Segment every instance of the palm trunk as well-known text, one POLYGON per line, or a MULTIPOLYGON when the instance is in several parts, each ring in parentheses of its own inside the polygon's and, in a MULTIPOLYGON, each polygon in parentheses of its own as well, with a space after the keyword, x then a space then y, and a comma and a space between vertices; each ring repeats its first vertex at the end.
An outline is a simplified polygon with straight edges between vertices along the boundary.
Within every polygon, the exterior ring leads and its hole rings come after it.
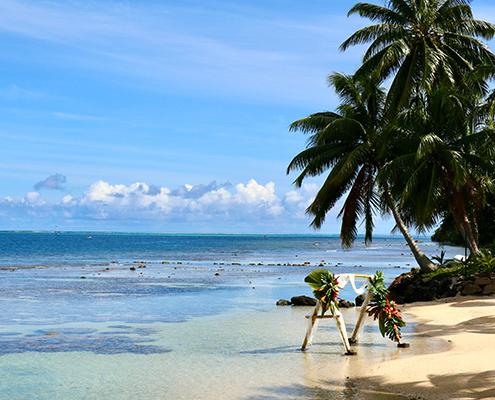
POLYGON ((408 230, 400 215, 396 205, 391 194, 387 184, 384 184, 384 190, 387 202, 391 210, 398 228, 399 228, 416 260, 422 272, 426 273, 434 271, 439 267, 431 261, 421 250, 417 245, 408 230))
POLYGON ((466 215, 465 214, 461 217, 460 221, 460 225, 461 223, 465 234, 465 239, 468 246, 472 254, 479 254, 480 252, 472 229, 469 221, 466 215))
POLYGON ((477 244, 478 242, 479 244, 479 233, 477 220, 476 216, 473 215, 471 218, 472 223, 472 227, 474 238, 477 244))
POLYGON ((476 238, 477 234, 477 226, 475 222, 475 233, 474 233, 467 215, 462 196, 458 192, 454 190, 454 200, 451 199, 447 202, 448 206, 460 233, 464 237, 466 244, 470 250, 471 254, 479 254, 480 252, 478 247, 476 238))

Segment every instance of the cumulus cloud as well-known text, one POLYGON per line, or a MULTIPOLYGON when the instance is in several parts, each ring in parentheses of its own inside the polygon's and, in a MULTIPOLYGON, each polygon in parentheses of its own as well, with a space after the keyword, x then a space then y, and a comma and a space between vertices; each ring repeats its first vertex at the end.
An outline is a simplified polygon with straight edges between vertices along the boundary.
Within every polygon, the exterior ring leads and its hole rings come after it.
MULTIPOLYGON (((262 184, 251 178, 247 183, 240 183, 234 186, 230 183, 217 184, 214 180, 208 184, 189 185, 185 184, 173 190, 164 187, 149 185, 143 182, 137 182, 130 185, 113 184, 100 180, 90 185, 80 196, 66 195, 57 203, 51 204, 44 202, 39 192, 30 192, 22 199, 18 201, 10 197, 0 199, 0 214, 17 213, 21 215, 29 211, 30 215, 37 213, 42 217, 48 214, 57 218, 75 220, 86 220, 129 221, 134 220, 154 222, 161 221, 177 223, 196 222, 227 223, 231 222, 262 223, 281 221, 285 222, 306 219, 304 211, 318 189, 316 185, 306 184, 300 190, 288 192, 284 195, 277 195, 274 182, 262 184)), ((60 177, 53 180, 52 187, 59 187, 61 182, 60 177)), ((50 185, 48 177, 40 187, 50 185)))
POLYGON ((196 220, 209 220, 215 217, 231 219, 249 219, 280 215, 284 209, 282 201, 275 193, 275 185, 271 182, 263 186, 253 179, 246 184, 239 184, 234 187, 230 183, 218 184, 214 181, 206 185, 183 185, 173 191, 164 187, 150 186, 145 183, 138 182, 128 186, 124 185, 112 185, 108 182, 100 181, 94 183, 83 193, 82 197, 74 202, 72 198, 70 202, 66 201, 61 205, 69 204, 76 214, 90 216, 97 218, 120 218, 133 217, 148 218, 196 220))
POLYGON ((39 190, 43 188, 55 190, 62 190, 65 188, 61 185, 64 184, 67 180, 65 176, 59 173, 55 173, 57 174, 51 175, 42 181, 39 182, 34 185, 35 190, 39 190))
POLYGON ((31 204, 35 204, 39 202, 40 193, 36 192, 28 192, 25 196, 21 201, 22 202, 23 202, 31 204))

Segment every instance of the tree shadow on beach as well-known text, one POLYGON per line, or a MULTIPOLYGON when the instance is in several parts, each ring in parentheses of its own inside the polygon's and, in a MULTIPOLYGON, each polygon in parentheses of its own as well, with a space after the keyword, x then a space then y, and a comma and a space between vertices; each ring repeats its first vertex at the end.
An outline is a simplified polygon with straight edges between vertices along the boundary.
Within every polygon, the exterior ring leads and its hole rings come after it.
POLYGON ((463 301, 462 300, 451 304, 452 307, 466 308, 477 307, 482 307, 495 306, 495 299, 492 297, 488 298, 480 299, 474 299, 470 298, 463 301))
POLYGON ((296 400, 410 400, 417 399, 416 397, 406 396, 392 392, 371 387, 369 383, 358 380, 348 379, 343 382, 335 381, 328 381, 320 387, 318 386, 296 384, 285 386, 275 386, 267 388, 262 388, 262 393, 247 398, 244 400, 285 400, 289 399, 296 400))
POLYGON ((421 334, 431 337, 438 337, 447 336, 464 333, 466 332, 480 334, 493 334, 493 328, 495 325, 495 316, 485 316, 471 319, 452 326, 438 325, 429 323, 426 325, 422 326, 421 334))
POLYGON ((388 384, 381 377, 362 379, 348 379, 344 382, 332 381, 326 381, 319 385, 308 385, 296 384, 285 386, 277 386, 261 388, 261 393, 247 398, 244 400, 280 400, 284 399, 303 400, 427 400, 433 398, 438 398, 438 395, 448 396, 450 400, 461 399, 468 399, 484 400, 495 399, 495 369, 480 374, 430 375, 429 380, 430 386, 425 386, 425 382, 416 382, 400 384, 388 384))
POLYGON ((449 399, 495 399, 495 369, 481 373, 430 375, 428 377, 430 386, 425 386, 423 382, 416 382, 400 384, 387 384, 380 378, 371 378, 367 380, 374 386, 379 387, 386 387, 388 391, 403 393, 414 393, 418 391, 422 393, 421 399, 428 399, 433 398, 439 394, 448 393, 449 399))

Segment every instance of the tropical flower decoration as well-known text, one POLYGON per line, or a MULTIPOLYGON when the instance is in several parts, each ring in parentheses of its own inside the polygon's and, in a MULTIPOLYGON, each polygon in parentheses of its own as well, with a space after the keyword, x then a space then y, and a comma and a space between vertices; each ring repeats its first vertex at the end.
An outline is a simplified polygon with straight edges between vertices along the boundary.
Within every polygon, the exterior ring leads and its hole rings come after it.
POLYGON ((313 293, 317 300, 321 301, 323 305, 322 312, 322 317, 329 308, 333 316, 336 309, 338 310, 338 298, 339 290, 338 281, 334 274, 326 270, 321 269, 313 271, 305 278, 305 282, 307 282, 313 290, 313 293))
POLYGON ((383 274, 381 271, 377 271, 374 278, 370 279, 371 289, 375 298, 375 302, 369 305, 367 311, 369 316, 373 316, 375 320, 378 319, 379 327, 381 333, 384 338, 386 336, 401 345, 401 337, 400 328, 405 326, 406 324, 402 318, 401 313, 395 302, 390 300, 389 293, 383 281, 383 274))

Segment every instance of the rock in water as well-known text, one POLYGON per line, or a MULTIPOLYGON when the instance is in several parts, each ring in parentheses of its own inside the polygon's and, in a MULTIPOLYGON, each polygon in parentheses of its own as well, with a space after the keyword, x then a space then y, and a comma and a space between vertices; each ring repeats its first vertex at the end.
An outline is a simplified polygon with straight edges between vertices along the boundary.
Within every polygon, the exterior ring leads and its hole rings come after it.
POLYGON ((355 307, 355 303, 342 299, 340 300, 339 301, 339 308, 350 308, 355 307))
POLYGON ((317 304, 317 300, 311 297, 310 297, 303 295, 301 296, 295 296, 291 298, 291 301, 292 305, 297 306, 314 306, 317 304))

